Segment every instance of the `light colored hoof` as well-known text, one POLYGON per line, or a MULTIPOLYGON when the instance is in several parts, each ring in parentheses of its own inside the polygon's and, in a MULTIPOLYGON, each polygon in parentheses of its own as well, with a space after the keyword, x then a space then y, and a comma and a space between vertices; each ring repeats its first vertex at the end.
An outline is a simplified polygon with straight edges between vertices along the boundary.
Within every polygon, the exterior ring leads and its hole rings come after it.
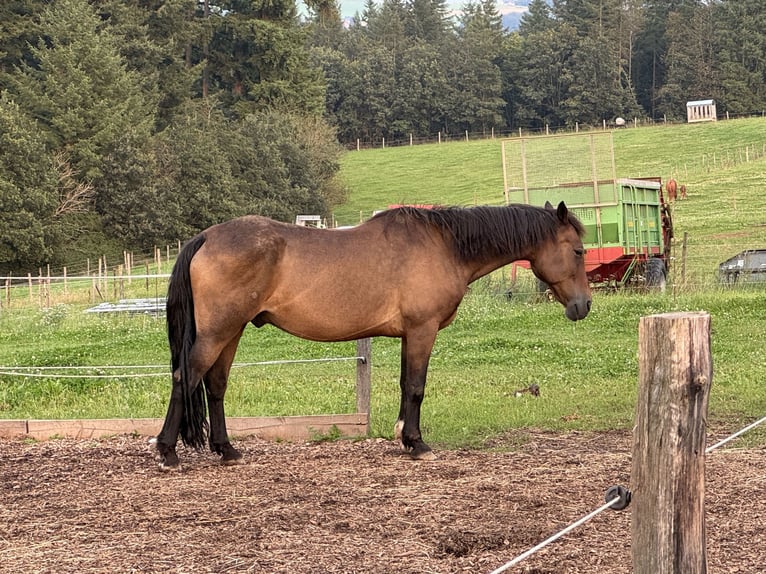
POLYGON ((222 460, 221 463, 224 466, 231 467, 238 466, 246 464, 243 456, 239 458, 235 459, 222 460))
POLYGON ((432 451, 428 451, 418 454, 411 454, 413 460, 424 461, 433 461, 438 460, 438 456, 432 451))
POLYGON ((164 462, 160 461, 158 465, 159 470, 164 473, 173 473, 181 471, 181 465, 179 464, 175 466, 167 466, 164 462))

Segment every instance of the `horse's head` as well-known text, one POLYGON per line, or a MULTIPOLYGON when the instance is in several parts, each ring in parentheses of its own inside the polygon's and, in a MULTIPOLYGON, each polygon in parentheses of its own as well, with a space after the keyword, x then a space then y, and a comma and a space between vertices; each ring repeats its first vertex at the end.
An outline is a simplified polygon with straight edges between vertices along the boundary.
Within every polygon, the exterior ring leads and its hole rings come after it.
MULTIPOLYGON (((530 261, 532 270, 537 277, 548 284, 553 295, 566 309, 565 315, 571 320, 576 321, 585 318, 588 314, 591 307, 591 292, 585 269, 585 251, 582 241, 583 226, 569 212, 564 202, 560 202, 555 211, 559 226, 555 236, 540 247, 530 261)), ((550 203, 546 202, 546 209, 554 210, 550 203)))

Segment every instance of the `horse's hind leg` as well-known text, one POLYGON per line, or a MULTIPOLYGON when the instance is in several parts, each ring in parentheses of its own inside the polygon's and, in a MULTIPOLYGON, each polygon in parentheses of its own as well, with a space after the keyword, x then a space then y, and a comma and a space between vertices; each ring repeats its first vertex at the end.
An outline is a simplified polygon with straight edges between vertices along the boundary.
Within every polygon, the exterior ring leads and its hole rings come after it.
POLYGON ((212 367, 206 374, 203 380, 206 388, 210 422, 209 444, 211 451, 222 456, 221 462, 225 465, 231 465, 239 463, 242 459, 242 454, 232 446, 229 440, 226 427, 224 409, 224 397, 231 367, 242 331, 225 347, 212 367))
MULTIPOLYGON (((193 345, 189 357, 189 381, 181 381, 180 376, 180 369, 173 373, 173 382, 170 400, 166 417, 161 431, 156 439, 156 447, 160 462, 160 470, 176 470, 180 468, 179 461, 176 451, 176 444, 184 418, 189 413, 185 413, 183 390, 182 385, 188 384, 188 394, 192 395, 205 374, 212 369, 224 349, 229 347, 203 338, 198 338, 193 345)), ((225 423, 222 423, 225 436, 225 423)), ((236 340, 241 334, 241 328, 236 340)))
POLYGON ((160 468, 164 470, 179 468, 179 461, 176 451, 176 445, 179 433, 180 424, 183 416, 183 403, 181 383, 174 375, 168 409, 161 432, 152 441, 157 451, 157 457, 159 460, 160 468))

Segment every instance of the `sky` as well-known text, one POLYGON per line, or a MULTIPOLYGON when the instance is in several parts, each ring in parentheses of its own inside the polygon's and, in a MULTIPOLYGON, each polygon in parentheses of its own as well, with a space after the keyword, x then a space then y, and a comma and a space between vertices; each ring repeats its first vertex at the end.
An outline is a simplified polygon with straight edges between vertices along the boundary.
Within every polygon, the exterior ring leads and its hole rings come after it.
MULTIPOLYGON (((497 0, 497 6, 498 10, 503 17, 503 21, 506 27, 510 29, 515 29, 522 14, 526 11, 529 0, 497 0)), ((365 0, 339 0, 341 9, 341 16, 345 19, 353 17, 357 12, 361 14, 364 8, 365 0)), ((451 9, 457 11, 465 4, 465 0, 447 0, 447 6, 451 9)), ((380 4, 380 0, 375 1, 380 4)))

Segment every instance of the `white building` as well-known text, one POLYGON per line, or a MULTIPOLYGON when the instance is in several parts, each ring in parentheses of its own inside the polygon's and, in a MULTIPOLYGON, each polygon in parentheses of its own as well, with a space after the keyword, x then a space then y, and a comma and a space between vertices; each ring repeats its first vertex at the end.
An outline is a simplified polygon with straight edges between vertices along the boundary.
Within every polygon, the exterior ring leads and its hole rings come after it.
POLYGON ((687 121, 690 123, 704 121, 717 121, 716 103, 711 99, 707 100, 690 101, 686 103, 687 109, 687 121))

